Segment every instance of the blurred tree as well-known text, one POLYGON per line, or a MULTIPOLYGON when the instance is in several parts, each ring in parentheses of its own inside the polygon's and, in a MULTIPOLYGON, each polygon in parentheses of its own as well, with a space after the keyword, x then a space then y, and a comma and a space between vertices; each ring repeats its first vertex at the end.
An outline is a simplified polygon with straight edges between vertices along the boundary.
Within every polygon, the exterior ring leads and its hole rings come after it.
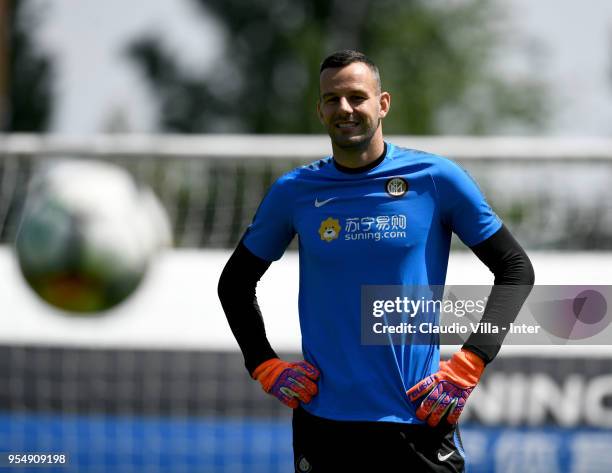
POLYGON ((321 127, 314 111, 318 92, 318 67, 324 56, 337 49, 352 48, 362 50, 380 66, 384 89, 392 93, 392 111, 385 121, 385 133, 429 134, 442 133, 494 133, 510 127, 537 130, 545 124, 546 100, 542 84, 530 79, 512 81, 492 72, 492 57, 504 36, 499 19, 502 15, 491 0, 353 0, 349 2, 340 0, 254 0, 246 3, 242 0, 194 0, 202 14, 214 16, 225 29, 225 51, 206 74, 191 72, 180 65, 175 56, 157 37, 150 35, 135 40, 128 48, 129 56, 145 74, 159 103, 161 129, 174 132, 320 133, 321 127))
POLYGON ((30 7, 28 0, 1 0, 2 10, 0 32, 3 38, 0 47, 0 123, 1 131, 44 131, 48 128, 53 103, 52 94, 52 78, 53 72, 51 60, 37 49, 32 37, 38 28, 38 18, 30 7))

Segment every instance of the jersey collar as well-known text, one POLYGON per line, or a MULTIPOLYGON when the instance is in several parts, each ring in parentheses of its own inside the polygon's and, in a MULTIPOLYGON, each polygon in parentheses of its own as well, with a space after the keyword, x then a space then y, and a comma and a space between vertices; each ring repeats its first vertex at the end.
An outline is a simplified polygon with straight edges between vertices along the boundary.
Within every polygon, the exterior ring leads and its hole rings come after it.
POLYGON ((367 165, 355 168, 349 168, 345 166, 341 165, 332 157, 333 163, 336 169, 340 172, 348 174, 359 174, 364 173, 373 169, 383 162, 386 156, 387 152, 387 144, 388 143, 384 142, 384 148, 382 154, 378 158, 367 165))

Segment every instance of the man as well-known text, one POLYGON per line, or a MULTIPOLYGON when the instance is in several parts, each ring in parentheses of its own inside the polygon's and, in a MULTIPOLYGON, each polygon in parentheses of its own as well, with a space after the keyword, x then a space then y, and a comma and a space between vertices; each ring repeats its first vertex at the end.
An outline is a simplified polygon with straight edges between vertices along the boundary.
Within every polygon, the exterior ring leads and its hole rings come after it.
POLYGON ((219 283, 219 296, 252 378, 259 380, 264 390, 294 409, 293 436, 295 467, 297 472, 357 471, 464 472, 464 457, 456 424, 465 402, 480 378, 484 368, 497 354, 504 336, 474 333, 449 361, 439 363, 439 345, 433 338, 430 344, 367 346, 360 343, 361 286, 374 285, 444 285, 452 231, 456 233, 495 274, 495 284, 482 319, 500 325, 508 325, 516 316, 528 291, 503 291, 506 285, 532 286, 534 276, 528 257, 489 207, 475 183, 459 166, 444 158, 395 146, 383 140, 382 121, 390 110, 391 94, 382 91, 378 68, 364 54, 349 50, 334 53, 321 63, 318 114, 331 139, 334 155, 286 174, 273 185, 224 270, 219 283), (305 362, 290 363, 279 359, 267 340, 255 293, 255 286, 272 261, 279 259, 296 233, 299 237, 300 269, 299 312, 305 362))

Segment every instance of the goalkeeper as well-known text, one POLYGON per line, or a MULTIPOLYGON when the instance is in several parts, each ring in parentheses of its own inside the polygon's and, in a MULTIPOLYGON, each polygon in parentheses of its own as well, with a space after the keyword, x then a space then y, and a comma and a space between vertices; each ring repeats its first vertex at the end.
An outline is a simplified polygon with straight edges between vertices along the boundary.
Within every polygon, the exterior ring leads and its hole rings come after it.
POLYGON ((503 340, 503 334, 474 333, 451 359, 440 363, 438 340, 432 335, 431 344, 396 346, 366 346, 361 344, 360 302, 362 285, 444 285, 452 232, 456 233, 496 277, 482 320, 505 327, 514 320, 534 281, 533 269, 524 251, 491 209, 474 181, 452 161, 424 152, 401 148, 383 140, 382 121, 390 110, 391 96, 382 90, 378 69, 370 59, 358 51, 344 50, 327 57, 321 65, 317 113, 331 139, 333 155, 284 175, 274 183, 225 268, 219 282, 219 296, 249 373, 268 392, 293 410, 293 443, 296 472, 363 471, 464 472, 464 455, 456 423, 465 404, 487 364, 495 358, 503 340), (304 361, 281 361, 269 343, 257 302, 256 284, 272 262, 280 258, 295 235, 299 236, 300 276, 299 313, 304 361))

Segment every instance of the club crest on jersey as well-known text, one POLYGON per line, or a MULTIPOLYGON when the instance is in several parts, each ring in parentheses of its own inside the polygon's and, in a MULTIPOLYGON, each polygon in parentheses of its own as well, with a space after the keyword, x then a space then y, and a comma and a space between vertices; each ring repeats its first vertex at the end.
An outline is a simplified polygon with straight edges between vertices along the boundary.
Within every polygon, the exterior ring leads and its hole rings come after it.
POLYGON ((385 187, 386 191, 391 197, 398 198, 403 196, 407 193, 408 189, 408 182, 404 178, 398 177, 394 177, 387 180, 385 187))
POLYGON ((319 234, 322 241, 330 242, 338 238, 341 230, 341 228, 338 220, 330 217, 323 221, 322 220, 319 230, 319 234))

